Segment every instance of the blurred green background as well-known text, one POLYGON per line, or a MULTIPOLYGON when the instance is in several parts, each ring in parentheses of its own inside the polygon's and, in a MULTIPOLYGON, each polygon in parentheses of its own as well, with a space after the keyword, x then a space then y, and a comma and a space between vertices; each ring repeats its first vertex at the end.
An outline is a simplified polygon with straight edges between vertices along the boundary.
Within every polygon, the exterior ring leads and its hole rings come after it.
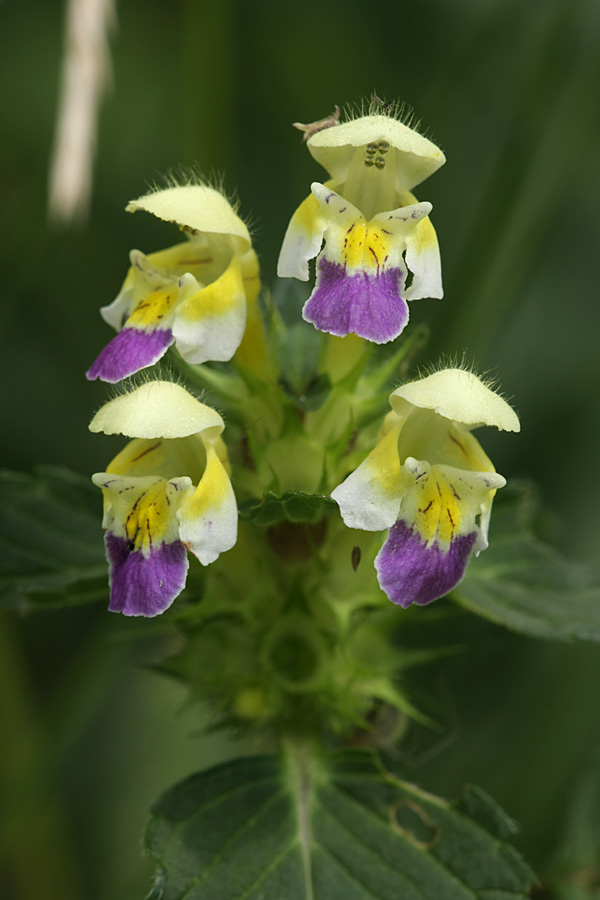
MULTIPOLYGON (((442 252, 446 299, 412 304, 412 317, 434 329, 427 358, 454 353, 497 375, 523 420, 522 436, 485 434, 484 445, 502 474, 536 479, 551 513, 545 525, 558 547, 580 558, 597 558, 599 486, 595 477, 600 425, 597 400, 600 384, 597 209, 600 191, 600 4, 592 0, 423 0, 416 2, 308 0, 293 5, 272 0, 133 0, 119 4, 111 46, 113 82, 101 106, 91 212, 84 226, 57 229, 46 222, 47 175, 54 131, 63 47, 64 5, 56 0, 5 1, 0 7, 3 102, 0 108, 0 206, 2 217, 1 465, 28 471, 39 462, 64 464, 85 475, 103 469, 116 444, 87 432, 87 422, 107 391, 82 375, 111 335, 97 309, 113 299, 126 271, 129 248, 151 251, 175 242, 171 227, 147 217, 125 215, 123 207, 163 173, 181 164, 224 176, 226 190, 237 193, 252 226, 266 284, 272 284, 277 254, 288 219, 312 181, 325 178, 289 123, 318 119, 340 105, 372 95, 405 100, 447 156, 447 165, 415 192, 420 200, 431 200, 442 252)), ((3 898, 135 900, 149 889, 152 865, 140 856, 140 839, 149 804, 173 781, 235 750, 223 735, 200 744, 201 712, 185 706, 185 692, 147 669, 166 644, 98 608, 0 619, 0 884, 3 898)), ((462 617, 468 653, 445 664, 441 677, 455 723, 451 739, 411 763, 410 778, 453 798, 467 780, 487 789, 523 826, 520 845, 536 868, 545 870, 564 831, 570 787, 594 760, 600 736, 600 648, 586 645, 546 645, 462 617)))

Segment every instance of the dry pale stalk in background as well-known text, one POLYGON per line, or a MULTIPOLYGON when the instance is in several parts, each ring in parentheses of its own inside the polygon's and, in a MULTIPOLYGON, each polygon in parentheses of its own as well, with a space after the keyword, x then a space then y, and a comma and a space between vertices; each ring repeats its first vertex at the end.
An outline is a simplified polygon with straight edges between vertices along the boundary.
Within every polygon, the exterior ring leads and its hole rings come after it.
POLYGON ((107 35, 117 19, 114 0, 69 0, 67 9, 66 40, 54 146, 49 176, 49 191, 48 210, 51 220, 66 223, 86 217, 90 202, 93 158, 96 140, 97 118, 101 97, 110 77, 110 61, 107 35))

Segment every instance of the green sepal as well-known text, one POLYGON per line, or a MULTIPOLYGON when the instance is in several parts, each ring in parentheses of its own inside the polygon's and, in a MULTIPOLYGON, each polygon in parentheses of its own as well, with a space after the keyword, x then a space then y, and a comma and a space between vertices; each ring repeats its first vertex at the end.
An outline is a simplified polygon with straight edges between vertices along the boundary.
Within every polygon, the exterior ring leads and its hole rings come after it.
POLYGON ((144 844, 160 869, 152 898, 165 900, 229 900, 234 897, 249 900, 413 900, 525 900, 534 875, 515 850, 498 835, 497 821, 507 821, 489 797, 485 801, 491 832, 481 821, 481 797, 477 797, 478 815, 472 818, 464 801, 452 805, 388 773, 370 750, 349 749, 324 757, 300 745, 290 748, 284 757, 266 756, 238 759, 192 777, 171 789, 154 805, 144 844))
POLYGON ((260 499, 252 499, 240 504, 239 510, 241 518, 262 526, 270 526, 279 522, 285 521, 297 524, 303 523, 316 524, 329 512, 337 509, 337 505, 329 496, 292 491, 284 491, 281 496, 269 491, 260 499))
POLYGON ((331 388, 329 376, 318 372, 323 349, 323 334, 301 322, 280 329, 277 335, 277 351, 280 373, 280 384, 285 393, 302 409, 316 409, 325 401, 331 388))
POLYGON ((62 468, 54 467, 39 467, 33 475, 0 471, 0 606, 23 610, 52 606, 69 606, 104 599, 108 594, 108 577, 101 529, 102 511, 101 494, 88 479, 62 468))
POLYGON ((600 641, 600 583, 588 567, 568 559, 536 536, 532 525, 536 511, 535 491, 527 485, 504 488, 494 501, 488 548, 470 563, 465 578, 451 594, 461 605, 482 616, 522 634, 558 640, 579 639, 600 641))
POLYGON ((331 391, 331 383, 329 378, 325 373, 317 376, 305 385, 299 392, 289 386, 285 380, 280 380, 280 385, 283 391, 299 410, 312 411, 319 409, 325 402, 329 396, 331 391))

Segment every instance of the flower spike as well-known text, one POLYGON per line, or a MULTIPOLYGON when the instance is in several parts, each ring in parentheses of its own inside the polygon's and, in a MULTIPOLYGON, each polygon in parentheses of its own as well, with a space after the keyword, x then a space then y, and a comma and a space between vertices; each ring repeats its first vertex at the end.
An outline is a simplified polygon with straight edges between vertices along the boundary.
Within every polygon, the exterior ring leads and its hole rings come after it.
POLYGON ((485 549, 494 493, 505 483, 470 431, 484 423, 502 430, 519 431, 519 421, 511 407, 472 373, 459 369, 445 369, 399 388, 390 395, 392 410, 386 418, 378 444, 365 460, 330 496, 338 503, 343 520, 349 527, 372 531, 389 529, 387 538, 375 561, 379 584, 392 602, 405 608, 412 603, 424 605, 444 595, 460 582, 472 553, 485 549))

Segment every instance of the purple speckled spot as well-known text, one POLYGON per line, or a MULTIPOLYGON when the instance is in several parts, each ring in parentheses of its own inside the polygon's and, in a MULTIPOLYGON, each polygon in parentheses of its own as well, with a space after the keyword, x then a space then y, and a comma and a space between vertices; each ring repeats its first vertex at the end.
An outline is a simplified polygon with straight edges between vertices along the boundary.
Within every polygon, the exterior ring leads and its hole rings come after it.
POLYGON ((163 356, 167 349, 173 342, 173 335, 171 329, 158 329, 151 331, 145 331, 138 329, 125 327, 113 338, 101 352, 86 374, 87 379, 92 380, 98 378, 109 383, 115 383, 133 374, 143 368, 153 365, 163 356))
POLYGON ((380 269, 377 273, 359 272, 348 276, 343 265, 331 262, 323 256, 318 261, 316 286, 303 311, 303 317, 318 329, 339 336, 353 333, 375 343, 387 343, 399 335, 408 321, 408 306, 401 294, 405 273, 398 268, 380 269))
POLYGON ((185 586, 188 564, 186 549, 181 542, 163 543, 154 547, 147 558, 139 551, 132 551, 126 538, 119 537, 107 532, 106 537, 106 550, 110 568, 110 580, 111 594, 109 610, 131 616, 155 616, 167 609, 185 586))
POLYGON ((389 531, 387 538, 375 561, 379 584, 392 602, 406 609, 412 603, 423 606, 443 596, 459 583, 463 576, 478 534, 473 533, 456 537, 451 542, 448 551, 441 550, 435 543, 428 547, 419 535, 400 519, 389 531))

